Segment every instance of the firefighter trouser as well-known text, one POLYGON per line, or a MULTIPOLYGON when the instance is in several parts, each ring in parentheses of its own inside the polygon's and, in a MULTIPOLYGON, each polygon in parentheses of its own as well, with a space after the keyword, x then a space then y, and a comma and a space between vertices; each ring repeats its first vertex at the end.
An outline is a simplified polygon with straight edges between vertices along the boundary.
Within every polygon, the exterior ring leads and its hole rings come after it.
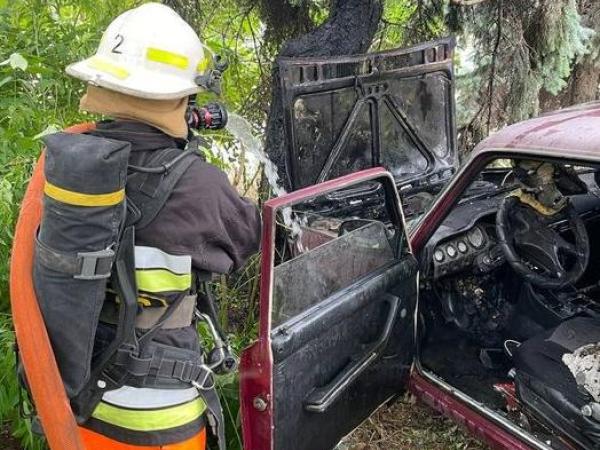
POLYGON ((160 446, 137 446, 118 442, 100 434, 84 428, 80 428, 81 434, 86 450, 205 450, 206 444, 206 429, 201 430, 198 434, 187 440, 179 443, 160 446))

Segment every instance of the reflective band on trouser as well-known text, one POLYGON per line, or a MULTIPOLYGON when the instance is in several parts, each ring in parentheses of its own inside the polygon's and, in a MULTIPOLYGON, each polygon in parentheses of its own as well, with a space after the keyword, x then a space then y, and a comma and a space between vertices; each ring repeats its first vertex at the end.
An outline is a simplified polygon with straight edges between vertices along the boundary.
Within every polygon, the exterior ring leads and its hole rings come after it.
POLYGON ((184 55, 179 54, 165 50, 151 47, 147 49, 146 58, 150 61, 156 62, 169 65, 184 70, 188 68, 189 64, 188 58, 184 55))
POLYGON ((98 57, 94 57, 88 61, 88 66, 92 68, 103 72, 113 76, 119 79, 123 79, 128 78, 130 74, 128 70, 122 67, 118 66, 111 62, 105 60, 98 57))
POLYGON ((147 432, 165 430, 185 425, 198 419, 206 410, 206 406, 204 402, 200 397, 195 400, 181 405, 167 408, 152 410, 143 410, 125 409, 110 405, 104 402, 100 402, 91 416, 96 419, 112 425, 131 430, 147 432))
POLYGON ((105 206, 113 206, 123 201, 125 197, 125 190, 121 190, 109 193, 101 194, 89 194, 72 191, 59 187, 47 181, 46 182, 44 188, 44 193, 49 197, 60 202, 76 206, 96 207, 105 206))

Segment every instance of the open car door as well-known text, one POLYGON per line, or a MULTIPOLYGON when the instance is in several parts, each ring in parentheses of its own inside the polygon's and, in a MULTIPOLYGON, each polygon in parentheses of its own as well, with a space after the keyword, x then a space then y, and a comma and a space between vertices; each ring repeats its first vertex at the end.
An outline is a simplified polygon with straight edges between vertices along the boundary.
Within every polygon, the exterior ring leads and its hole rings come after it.
POLYGON ((405 389, 414 353, 414 317, 417 293, 417 264, 410 250, 394 178, 382 168, 373 168, 312 186, 266 202, 263 211, 261 278, 260 327, 258 341, 242 354, 241 389, 244 448, 250 450, 330 450, 379 406, 405 389))

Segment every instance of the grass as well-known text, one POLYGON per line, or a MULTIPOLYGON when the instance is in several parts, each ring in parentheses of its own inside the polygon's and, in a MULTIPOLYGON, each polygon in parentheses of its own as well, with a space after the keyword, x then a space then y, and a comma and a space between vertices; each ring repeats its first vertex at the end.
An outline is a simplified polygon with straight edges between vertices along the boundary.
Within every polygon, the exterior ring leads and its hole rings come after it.
POLYGON ((381 408, 344 440, 337 450, 411 450, 415 449, 424 450, 484 450, 489 448, 473 438, 454 422, 435 412, 430 408, 414 401, 413 396, 406 396, 389 406, 381 408))
POLYGON ((13 332, 9 314, 3 313, 0 317, 0 436, 2 436, 3 448, 7 447, 8 438, 4 441, 4 436, 9 435, 10 439, 20 443, 21 447, 31 450, 41 450, 46 448, 44 441, 32 433, 30 420, 23 418, 22 413, 27 414, 31 411, 31 407, 20 388, 16 374, 16 361, 14 347, 14 330, 13 332))

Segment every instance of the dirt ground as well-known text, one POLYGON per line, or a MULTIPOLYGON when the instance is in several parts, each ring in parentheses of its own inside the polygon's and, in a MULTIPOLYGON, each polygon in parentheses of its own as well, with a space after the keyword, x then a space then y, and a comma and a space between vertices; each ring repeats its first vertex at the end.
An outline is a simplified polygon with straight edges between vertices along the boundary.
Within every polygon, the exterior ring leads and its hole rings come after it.
POLYGON ((381 408, 344 441, 336 450, 479 450, 485 450, 489 448, 466 434, 463 429, 426 406, 419 403, 415 403, 412 398, 407 397, 398 401, 389 407, 381 408))
POLYGON ((0 449, 5 450, 21 450, 21 447, 15 439, 11 435, 7 425, 0 423, 0 449))

